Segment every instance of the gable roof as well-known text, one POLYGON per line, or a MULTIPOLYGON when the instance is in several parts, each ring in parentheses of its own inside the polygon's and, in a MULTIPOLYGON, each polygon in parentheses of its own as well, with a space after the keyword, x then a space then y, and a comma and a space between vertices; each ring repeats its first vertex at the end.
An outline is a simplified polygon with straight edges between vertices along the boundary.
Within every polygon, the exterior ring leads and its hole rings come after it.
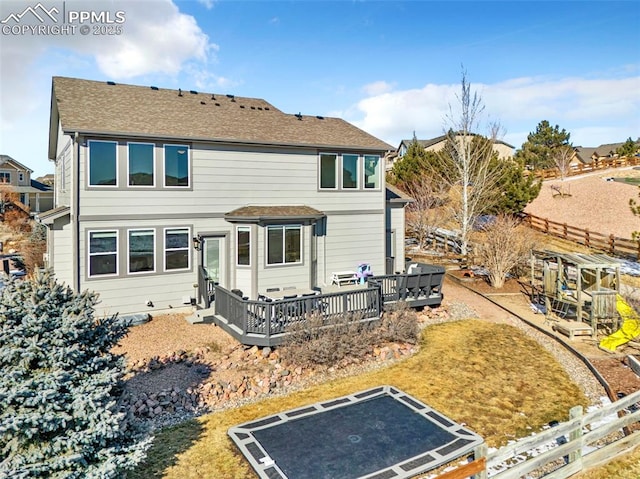
POLYGON ((11 164, 18 170, 27 171, 31 173, 34 171, 14 159, 8 155, 0 154, 0 167, 5 164, 11 164))
MULTIPOLYGON (((437 137, 425 140, 417 140, 418 144, 424 148, 427 148, 441 142, 446 141, 448 135, 442 135, 437 137)), ((515 147, 501 140, 495 139, 494 143, 502 144, 513 149, 516 148, 515 147)), ((400 146, 403 144, 408 148, 411 143, 412 143, 413 139, 405 139, 401 141, 400 146)), ((470 133, 470 135, 475 136, 484 136, 476 133, 470 133)), ((457 134, 461 136, 461 133, 457 134)))
POLYGON ((49 158, 54 159, 59 118, 64 133, 95 134, 125 137, 138 137, 161 138, 189 141, 211 141, 263 145, 296 146, 368 150, 382 153, 394 148, 342 119, 316 116, 286 114, 264 100, 228 95, 119 84, 62 77, 54 77, 52 81, 49 158))

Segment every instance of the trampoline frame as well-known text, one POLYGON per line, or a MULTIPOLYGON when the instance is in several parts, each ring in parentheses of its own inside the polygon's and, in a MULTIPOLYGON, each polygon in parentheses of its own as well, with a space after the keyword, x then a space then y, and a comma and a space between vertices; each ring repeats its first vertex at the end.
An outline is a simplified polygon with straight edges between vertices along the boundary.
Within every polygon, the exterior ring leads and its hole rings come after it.
POLYGON ((299 478, 288 478, 269 455, 263 446, 254 435, 253 432, 321 413, 355 404, 382 396, 389 396, 445 431, 454 436, 453 440, 435 449, 425 451, 413 457, 404 460, 391 466, 354 479, 407 479, 436 468, 474 451, 484 440, 477 434, 452 420, 406 393, 392 386, 384 385, 334 399, 324 401, 282 412, 232 427, 228 430, 228 434, 261 479, 301 479, 299 478))

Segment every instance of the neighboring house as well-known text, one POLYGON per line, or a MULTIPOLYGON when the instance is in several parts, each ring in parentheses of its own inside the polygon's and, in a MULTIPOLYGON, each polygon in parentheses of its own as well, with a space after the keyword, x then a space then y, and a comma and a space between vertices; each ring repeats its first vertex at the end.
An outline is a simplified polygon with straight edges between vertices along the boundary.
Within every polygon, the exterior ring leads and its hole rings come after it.
POLYGON ((46 211, 53 207, 53 198, 54 194, 53 189, 49 186, 31 179, 32 170, 7 155, 0 155, 0 184, 8 185, 11 191, 16 193, 20 202, 32 213, 38 213, 46 211))
MULTIPOLYGON (((388 155, 387 164, 387 170, 391 169, 394 163, 402 158, 406 153, 413 140, 411 139, 404 139, 400 144, 395 152, 388 155)), ((447 135, 443 135, 427 140, 417 140, 420 145, 427 151, 439 151, 443 149, 447 140, 447 135)), ((514 156, 514 151, 515 147, 507 143, 500 140, 495 140, 493 147, 498 154, 500 158, 510 158, 514 156)), ((463 135, 456 135, 461 138, 463 135)))
POLYGON ((616 158, 618 157, 617 150, 625 144, 623 143, 615 143, 611 144, 604 144, 597 147, 584 147, 580 146, 574 147, 575 155, 571 162, 571 166, 577 166, 581 164, 590 164, 597 161, 616 158))
POLYGON ((36 181, 52 187, 54 187, 55 183, 55 175, 53 174, 49 174, 36 178, 36 181))
POLYGON ((55 161, 56 207, 38 218, 48 226, 48 260, 58 279, 76 290, 90 289, 100 293, 102 312, 127 314, 163 310, 189 304, 198 296, 198 278, 202 270, 228 290, 238 289, 252 299, 268 288, 292 286, 311 288, 329 283, 333 272, 355 269, 363 261, 377 274, 404 268, 404 205, 410 200, 399 195, 386 197, 383 157, 391 146, 339 118, 286 114, 262 99, 54 77, 52 89, 48 158, 55 161))

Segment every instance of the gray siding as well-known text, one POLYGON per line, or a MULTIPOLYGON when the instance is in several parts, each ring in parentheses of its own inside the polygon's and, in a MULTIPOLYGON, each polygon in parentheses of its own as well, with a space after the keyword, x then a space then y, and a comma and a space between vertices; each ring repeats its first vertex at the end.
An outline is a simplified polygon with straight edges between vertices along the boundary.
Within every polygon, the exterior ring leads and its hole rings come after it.
MULTIPOLYGON (((192 190, 152 188, 125 188, 121 180, 119 188, 87 188, 87 146, 81 148, 80 175, 83 216, 105 215, 150 214, 161 212, 167 214, 222 214, 244 205, 295 205, 306 204, 323 211, 384 209, 384 194, 380 191, 351 191, 345 192, 317 191, 318 150, 308 150, 302 153, 298 150, 277 149, 244 151, 230 149, 214 150, 210 145, 196 145, 191 149, 192 171, 192 190)), ((120 171, 126 170, 126 146, 123 142, 118 149, 120 171)), ((162 147, 156 147, 156 163, 162 163, 162 147)), ((162 183, 162 178, 156 178, 156 184, 162 183)))
POLYGON ((55 176, 55 206, 71 206, 71 200, 70 193, 71 191, 71 177, 73 154, 73 139, 68 135, 64 135, 60 127, 58 133, 59 142, 56 155, 55 176))
MULTIPOLYGON (((191 269, 184 272, 162 272, 163 251, 160 246, 163 227, 190 226, 192 236, 214 234, 227 235, 227 289, 242 289, 244 295, 254 298, 269 287, 308 287, 330 283, 331 272, 356 269, 359 262, 369 262, 374 273, 384 274, 385 242, 385 190, 365 191, 318 191, 318 151, 314 149, 256 148, 240 150, 235 148, 198 144, 191 148, 191 183, 189 188, 168 190, 162 187, 162 145, 156 145, 156 188, 127 188, 126 183, 126 140, 118 143, 119 188, 87 188, 87 139, 81 139, 78 179, 81 185, 79 248, 80 290, 89 289, 99 293, 101 301, 97 312, 104 314, 146 312, 152 313, 184 306, 183 299, 196 296, 197 275, 202 253, 190 247, 191 269), (302 264, 266 266, 266 227, 252 225, 252 263, 250 267, 236 266, 236 226, 224 220, 225 213, 246 205, 307 205, 326 213, 326 234, 315 238, 313 225, 303 227, 303 243, 302 264), (87 230, 116 229, 121 233, 119 256, 120 271, 117 277, 89 278, 87 272, 87 230), (127 274, 126 228, 156 228, 156 272, 136 275, 127 274), (312 277, 312 242, 317 244, 317 282, 312 277), (145 306, 149 300, 154 307, 145 306)), ((57 188, 58 205, 71 203, 71 175, 65 191, 57 188)), ((69 248, 73 239, 69 228, 64 237, 57 234, 54 244, 69 248)), ((61 145, 59 154, 69 157, 65 163, 71 170, 74 146, 72 142, 65 150, 61 145)), ((62 136, 64 144, 72 139, 62 136)))
POLYGON ((405 209, 402 207, 389 208, 390 222, 390 227, 392 231, 395 231, 395 245, 392 246, 391 252, 394 256, 394 271, 398 271, 400 272, 404 271, 405 245, 405 209))
POLYGON ((74 274, 73 267, 73 251, 71 247, 72 243, 72 227, 68 216, 62 218, 56 219, 50 227, 49 236, 48 252, 49 256, 49 264, 53 269, 57 280, 66 284, 72 287, 74 274))

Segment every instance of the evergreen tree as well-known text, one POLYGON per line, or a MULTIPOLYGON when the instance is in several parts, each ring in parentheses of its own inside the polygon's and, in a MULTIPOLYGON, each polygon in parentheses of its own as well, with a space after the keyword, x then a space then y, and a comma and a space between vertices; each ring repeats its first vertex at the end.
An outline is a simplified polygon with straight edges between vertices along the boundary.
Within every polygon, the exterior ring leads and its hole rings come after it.
POLYGON ((433 161, 434 153, 425 151, 424 147, 421 146, 414 133, 412 141, 408 147, 407 151, 403 157, 393 165, 389 179, 391 183, 401 188, 414 183, 417 180, 422 177, 429 163, 433 161))
POLYGON ((536 131, 529 134, 526 141, 516 153, 516 159, 525 165, 538 169, 551 168, 555 166, 554 156, 554 150, 560 147, 570 145, 569 139, 571 135, 564 129, 560 130, 558 125, 552 127, 547 120, 543 120, 536 126, 536 131))
POLYGON ((503 173, 500 179, 498 188, 501 192, 495 204, 490 208, 489 212, 496 214, 514 214, 521 213, 527 205, 537 197, 540 191, 542 184, 541 180, 536 179, 534 175, 528 173, 521 162, 514 159, 496 159, 492 161, 501 162, 503 173))
POLYGON ((75 293, 69 288, 57 283, 50 272, 42 272, 27 281, 10 281, 0 295, 0 433, 0 478, 120 478, 143 459, 151 441, 129 423, 125 414, 119 411, 118 401, 124 366, 123 357, 112 354, 111 350, 126 333, 126 327, 117 322, 115 316, 99 319, 93 317, 98 295, 91 292, 75 293))
POLYGON ((616 152, 620 157, 631 157, 635 155, 638 151, 639 147, 637 142, 633 141, 631 137, 629 137, 622 146, 619 147, 616 152))

